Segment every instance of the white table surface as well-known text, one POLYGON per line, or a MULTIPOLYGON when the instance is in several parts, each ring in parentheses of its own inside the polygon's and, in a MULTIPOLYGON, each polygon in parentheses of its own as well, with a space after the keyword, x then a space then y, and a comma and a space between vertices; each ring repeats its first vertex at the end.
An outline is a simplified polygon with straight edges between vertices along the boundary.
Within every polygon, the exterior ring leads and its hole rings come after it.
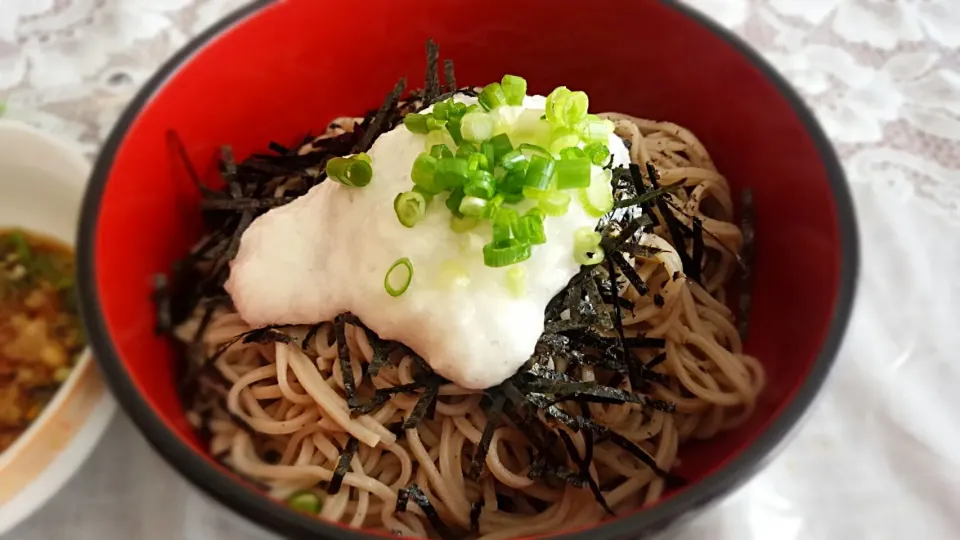
MULTIPOLYGON (((845 538, 880 540, 950 540, 960 538, 960 209, 960 14, 955 0, 690 0, 757 46, 802 92, 837 145, 852 185, 862 237, 862 274, 854 316, 834 374, 802 431, 768 469, 731 498, 668 537, 672 540, 831 540, 845 538)), ((134 91, 160 62, 197 32, 239 4, 241 0, 0 0, 0 101, 7 101, 7 114, 72 139, 92 154, 134 91)), ((127 418, 119 415, 86 465, 48 505, 2 540, 85 540, 268 539, 273 538, 200 495, 154 454, 127 418)))

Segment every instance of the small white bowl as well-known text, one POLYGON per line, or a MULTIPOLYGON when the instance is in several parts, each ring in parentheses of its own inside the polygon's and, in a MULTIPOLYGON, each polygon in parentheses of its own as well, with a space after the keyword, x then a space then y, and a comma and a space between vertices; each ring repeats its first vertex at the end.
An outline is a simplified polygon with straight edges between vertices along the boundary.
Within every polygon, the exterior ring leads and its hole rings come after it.
MULTIPOLYGON (((31 426, 5 451, 0 454, 0 536, 27 517, 53 496, 83 463, 105 430, 115 410, 115 404, 87 350, 83 354, 70 375, 31 426)), ((75 147, 19 122, 0 120, 0 229, 19 227, 40 233, 73 246, 82 198, 90 167, 88 162, 75 147)))

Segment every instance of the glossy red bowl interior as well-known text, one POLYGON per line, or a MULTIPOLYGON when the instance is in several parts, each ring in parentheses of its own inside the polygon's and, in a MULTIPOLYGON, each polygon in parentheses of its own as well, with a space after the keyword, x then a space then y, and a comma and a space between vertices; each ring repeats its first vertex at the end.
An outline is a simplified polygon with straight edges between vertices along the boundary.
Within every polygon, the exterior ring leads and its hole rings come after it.
MULTIPOLYGON (((192 161, 209 181, 216 182, 215 153, 221 144, 231 144, 239 159, 264 148, 269 141, 292 142, 308 132, 318 133, 335 116, 357 115, 376 107, 401 75, 418 87, 424 73, 424 41, 431 36, 440 43, 442 58, 455 58, 458 84, 484 84, 510 72, 526 77, 532 93, 545 93, 560 84, 589 92, 592 111, 612 110, 680 123, 697 133, 735 189, 753 188, 756 205, 756 259, 751 332, 745 348, 763 361, 770 379, 754 415, 744 427, 705 443, 692 443, 681 448, 682 474, 692 481, 657 505, 593 528, 591 538, 637 537, 672 522, 734 488, 749 477, 794 426, 818 390, 832 362, 849 313, 856 273, 857 251, 852 208, 839 165, 820 129, 792 90, 746 46, 698 16, 665 2, 602 0, 567 6, 536 0, 492 0, 469 9, 454 9, 444 0, 422 0, 415 5, 389 0, 291 0, 260 3, 242 10, 193 42, 148 83, 118 124, 100 156, 85 203, 78 249, 84 310, 96 355, 121 403, 154 446, 186 477, 227 505, 274 530, 295 537, 368 538, 369 534, 310 519, 265 498, 210 459, 187 423, 176 390, 174 349, 153 333, 152 276, 166 271, 200 235, 199 195, 166 142, 169 129, 178 132, 192 161)), ((581 536, 584 531, 556 531, 581 536)))

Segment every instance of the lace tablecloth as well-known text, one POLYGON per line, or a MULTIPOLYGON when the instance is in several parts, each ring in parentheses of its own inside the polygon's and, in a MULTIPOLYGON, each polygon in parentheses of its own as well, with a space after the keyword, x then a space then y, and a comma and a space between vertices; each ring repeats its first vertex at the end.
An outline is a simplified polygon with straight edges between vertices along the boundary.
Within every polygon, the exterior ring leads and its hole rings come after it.
MULTIPOLYGON (((802 92, 837 145, 853 187, 862 237, 863 267, 856 311, 838 366, 813 415, 786 451, 761 475, 728 500, 669 537, 673 540, 832 540, 846 537, 876 540, 947 540, 960 538, 960 367, 955 355, 960 348, 960 285, 955 274, 960 265, 960 15, 956 0, 690 0, 758 47, 802 92)), ((197 32, 243 2, 239 0, 0 0, 0 100, 7 103, 6 115, 72 138, 93 154, 128 99, 158 65, 197 32)), ((16 540, 185 539, 267 539, 271 537, 224 510, 194 490, 155 455, 126 418, 118 417, 90 461, 51 503, 9 535, 16 540)))

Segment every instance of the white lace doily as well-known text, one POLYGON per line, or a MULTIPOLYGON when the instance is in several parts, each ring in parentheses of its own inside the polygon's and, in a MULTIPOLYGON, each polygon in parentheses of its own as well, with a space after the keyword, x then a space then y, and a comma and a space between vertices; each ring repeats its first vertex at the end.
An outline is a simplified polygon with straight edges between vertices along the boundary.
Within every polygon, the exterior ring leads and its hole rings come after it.
MULTIPOLYGON (((734 30, 761 51, 800 90, 837 146, 853 187, 862 237, 863 269, 855 315, 836 372, 800 434, 766 471, 723 504, 668 537, 680 540, 832 540, 840 538, 939 540, 960 539, 960 364, 954 358, 960 347, 960 285, 955 275, 960 259, 960 0, 687 0, 734 30)), ((6 102, 6 115, 74 139, 93 155, 127 101, 158 65, 196 33, 244 2, 237 0, 0 0, 0 102, 6 102)), ((231 538, 237 540, 269 537, 200 496, 156 458, 126 419, 118 420, 86 468, 45 509, 11 534, 23 540, 129 538, 150 540, 231 538)))

